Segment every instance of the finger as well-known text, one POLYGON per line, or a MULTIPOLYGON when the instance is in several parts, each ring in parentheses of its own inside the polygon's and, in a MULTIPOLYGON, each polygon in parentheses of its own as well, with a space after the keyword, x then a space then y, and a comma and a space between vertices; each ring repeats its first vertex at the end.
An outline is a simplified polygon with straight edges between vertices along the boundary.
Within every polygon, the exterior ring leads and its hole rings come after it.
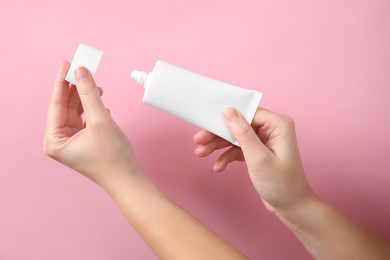
POLYGON ((286 161, 295 161, 300 160, 299 155, 298 147, 296 139, 295 128, 293 119, 287 116, 275 113, 262 108, 259 108, 254 118, 252 125, 253 125, 258 127, 257 133, 260 138, 272 151, 277 157, 286 161), (280 142, 270 142, 270 140, 274 139, 277 137, 280 142))
POLYGON ((82 108, 81 102, 75 85, 70 85, 69 91, 68 108, 68 112, 67 125, 72 126, 82 127, 82 120, 80 116, 81 115, 80 111, 80 107, 82 108))
POLYGON ((195 144, 202 145, 208 143, 213 140, 219 137, 214 134, 210 132, 205 130, 201 130, 193 136, 193 140, 195 144))
POLYGON ((195 154, 200 157, 205 157, 209 155, 216 150, 231 146, 231 143, 228 141, 219 137, 214 139, 208 143, 201 145, 198 146, 195 150, 195 154))
POLYGON ((108 114, 106 110, 100 96, 99 90, 92 76, 86 67, 79 67, 75 72, 75 77, 77 81, 77 88, 83 108, 88 120, 88 118, 92 118, 94 116, 103 115, 108 114))
POLYGON ((69 83, 65 80, 65 76, 69 68, 70 64, 66 61, 62 61, 54 83, 51 99, 49 103, 49 106, 47 120, 47 129, 50 129, 63 126, 66 122, 67 118, 67 107, 69 91, 69 83))
MULTIPOLYGON (((104 92, 102 88, 100 87, 98 87, 100 97, 102 97, 102 96, 104 92)), ((81 115, 84 111, 81 103, 79 109, 79 114, 81 115)), ((110 114, 110 110, 108 109, 107 110, 110 114)))
POLYGON ((267 124, 268 123, 278 121, 284 117, 283 115, 272 112, 266 109, 262 108, 259 107, 256 112, 251 125, 254 127, 261 127, 267 124))
POLYGON ((102 88, 100 87, 98 87, 98 89, 100 97, 102 96, 104 92, 102 88))
POLYGON ((241 147, 245 156, 246 162, 255 165, 261 156, 265 157, 270 155, 270 152, 260 140, 252 128, 246 120, 239 111, 234 108, 227 108, 224 113, 224 119, 227 126, 230 131, 241 147))
MULTIPOLYGON (((80 115, 84 113, 83 105, 81 104, 81 100, 80 103, 77 109, 78 115, 80 115)), ((103 89, 101 87, 98 87, 100 97, 101 95, 102 97, 104 92, 103 89)), ((109 113, 110 113, 110 110, 107 109, 109 113)), ((78 96, 78 93, 77 94, 78 96)), ((80 97, 79 98, 80 100, 80 97)))
POLYGON ((78 115, 82 115, 84 112, 83 108, 82 103, 80 103, 77 110, 78 114, 78 115))
POLYGON ((218 172, 225 170, 229 163, 233 162, 234 161, 241 161, 243 160, 243 156, 241 148, 234 146, 229 149, 222 154, 214 165, 213 167, 213 171, 218 172))

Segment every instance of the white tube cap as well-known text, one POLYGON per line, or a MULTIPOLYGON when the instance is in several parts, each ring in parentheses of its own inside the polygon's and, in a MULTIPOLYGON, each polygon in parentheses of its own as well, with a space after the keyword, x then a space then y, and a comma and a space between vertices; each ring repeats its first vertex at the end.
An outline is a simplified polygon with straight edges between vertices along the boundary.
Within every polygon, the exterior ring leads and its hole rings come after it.
POLYGON ((103 52, 94 48, 88 46, 83 44, 79 44, 79 45, 74 56, 70 67, 65 78, 65 80, 74 85, 76 85, 76 81, 74 77, 74 73, 77 68, 81 66, 85 67, 89 70, 92 75, 94 75, 96 71, 102 57, 103 52))

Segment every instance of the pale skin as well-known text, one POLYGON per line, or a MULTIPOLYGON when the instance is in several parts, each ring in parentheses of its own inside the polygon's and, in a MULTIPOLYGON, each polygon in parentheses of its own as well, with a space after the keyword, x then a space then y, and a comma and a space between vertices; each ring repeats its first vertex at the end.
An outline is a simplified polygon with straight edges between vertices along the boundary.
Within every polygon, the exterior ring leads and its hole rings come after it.
MULTIPOLYGON (((129 141, 115 122, 101 100, 102 90, 96 86, 94 79, 86 68, 80 68, 75 72, 77 88, 64 80, 65 76, 70 64, 63 60, 56 78, 50 103, 43 146, 45 153, 49 156, 89 178, 100 186, 114 199, 126 218, 159 258, 164 259, 247 259, 247 257, 191 215, 168 199, 148 180, 139 164, 129 141)), ((223 115, 226 124, 241 147, 233 146, 226 141, 206 131, 200 131, 192 138, 196 145, 195 154, 203 158, 218 149, 227 148, 212 168, 217 172, 223 171, 233 160, 245 161, 251 181, 267 209, 278 217, 296 236, 315 259, 390 259, 390 249, 389 245, 320 199, 312 190, 305 178, 297 144, 293 120, 287 117, 259 108, 251 126, 247 123, 240 113, 233 108, 228 108, 223 115)))

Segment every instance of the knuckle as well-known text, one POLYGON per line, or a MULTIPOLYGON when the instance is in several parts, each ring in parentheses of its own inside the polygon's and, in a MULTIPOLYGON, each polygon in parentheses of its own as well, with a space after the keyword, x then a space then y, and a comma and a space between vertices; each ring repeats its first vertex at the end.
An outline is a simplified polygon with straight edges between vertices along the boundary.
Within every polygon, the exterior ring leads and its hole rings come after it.
POLYGON ((251 130, 251 126, 245 121, 244 120, 240 122, 237 126, 237 132, 241 135, 245 135, 251 130))
POLYGON ((59 150, 55 148, 52 144, 45 142, 44 141, 43 149, 44 153, 49 157, 52 158, 56 158, 58 151, 59 150))
POLYGON ((98 115, 94 115, 93 117, 92 115, 89 121, 89 122, 91 126, 92 127, 96 130, 99 130, 106 129, 107 123, 107 119, 104 118, 98 115))
POLYGON ((294 119, 293 118, 289 116, 285 116, 286 123, 291 126, 294 126, 295 124, 294 119))
POLYGON ((58 155, 60 151, 60 147, 57 145, 56 145, 55 141, 49 138, 45 137, 43 143, 43 152, 49 157, 57 160, 58 159, 58 155))
POLYGON ((292 117, 283 115, 282 117, 281 115, 281 122, 286 128, 290 129, 294 129, 295 127, 295 123, 293 118, 292 117))
POLYGON ((89 83, 85 83, 82 87, 78 89, 79 95, 84 96, 89 96, 95 94, 96 94, 97 89, 93 84, 89 83))

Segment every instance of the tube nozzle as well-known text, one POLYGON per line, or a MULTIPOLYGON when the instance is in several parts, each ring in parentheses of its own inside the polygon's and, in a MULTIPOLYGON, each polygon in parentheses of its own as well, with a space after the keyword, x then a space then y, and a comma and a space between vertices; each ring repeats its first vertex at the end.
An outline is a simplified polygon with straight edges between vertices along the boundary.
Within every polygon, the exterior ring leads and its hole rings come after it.
POLYGON ((147 72, 141 71, 133 70, 131 74, 131 78, 139 83, 139 84, 144 85, 147 78, 148 74, 147 72))

